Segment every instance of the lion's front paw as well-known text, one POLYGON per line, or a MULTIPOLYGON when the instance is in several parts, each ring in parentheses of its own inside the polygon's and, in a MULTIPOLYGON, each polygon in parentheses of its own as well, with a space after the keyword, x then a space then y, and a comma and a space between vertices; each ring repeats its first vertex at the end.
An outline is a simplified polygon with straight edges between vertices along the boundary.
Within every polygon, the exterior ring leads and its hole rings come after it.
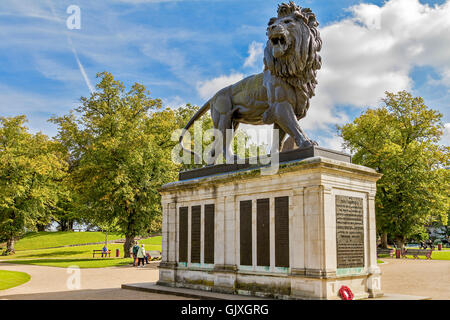
POLYGON ((318 143, 316 141, 310 140, 306 140, 304 141, 303 141, 301 145, 300 144, 299 148, 305 148, 313 146, 318 146, 318 143))

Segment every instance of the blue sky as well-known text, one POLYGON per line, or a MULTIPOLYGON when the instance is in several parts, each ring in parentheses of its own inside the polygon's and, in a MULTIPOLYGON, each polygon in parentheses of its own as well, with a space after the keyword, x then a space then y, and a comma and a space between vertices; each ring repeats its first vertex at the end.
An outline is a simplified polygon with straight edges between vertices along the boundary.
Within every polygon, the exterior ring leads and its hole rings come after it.
MULTIPOLYGON (((262 50, 266 40, 265 29, 269 18, 276 15, 278 0, 186 0, 77 0, 1 0, 0 7, 0 113, 4 117, 25 113, 29 119, 29 127, 34 131, 42 131, 51 136, 55 135, 56 127, 46 121, 51 115, 63 115, 76 106, 81 96, 88 96, 95 85, 97 72, 110 71, 127 85, 136 82, 146 84, 154 98, 161 98, 166 106, 177 107, 188 102, 201 105, 220 88, 262 70, 262 50), (70 15, 66 11, 71 4, 81 9, 81 29, 72 31, 67 28, 66 21, 70 15)), ((336 137, 335 126, 351 121, 368 107, 379 105, 385 91, 408 90, 425 98, 427 105, 443 113, 447 131, 442 143, 450 145, 450 0, 430 1, 420 0, 356 1, 298 0, 297 5, 311 8, 317 15, 324 44, 322 52, 323 68, 319 73, 319 84, 308 115, 301 123, 308 133, 322 145, 338 149, 341 141, 336 137)))

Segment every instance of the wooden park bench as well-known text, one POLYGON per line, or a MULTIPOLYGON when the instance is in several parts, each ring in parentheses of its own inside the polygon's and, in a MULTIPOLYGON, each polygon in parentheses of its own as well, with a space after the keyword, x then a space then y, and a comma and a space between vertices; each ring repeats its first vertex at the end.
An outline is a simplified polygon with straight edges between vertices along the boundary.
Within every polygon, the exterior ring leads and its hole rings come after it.
POLYGON ((150 251, 146 252, 150 255, 151 259, 149 260, 152 260, 156 258, 156 260, 160 260, 162 257, 161 252, 156 250, 152 251, 150 251))
POLYGON ((97 253, 98 254, 102 256, 102 258, 104 254, 105 256, 105 258, 107 254, 110 258, 111 250, 106 251, 100 250, 93 250, 93 259, 97 253))
POLYGON ((418 256, 425 256, 426 258, 427 259, 432 260, 431 256, 433 250, 427 249, 407 249, 402 251, 402 258, 408 258, 405 256, 410 255, 412 255, 414 259, 418 259, 418 256))
POLYGON ((377 257, 379 257, 381 255, 385 255, 390 254, 388 255, 392 258, 394 254, 395 249, 385 248, 377 248, 377 257))

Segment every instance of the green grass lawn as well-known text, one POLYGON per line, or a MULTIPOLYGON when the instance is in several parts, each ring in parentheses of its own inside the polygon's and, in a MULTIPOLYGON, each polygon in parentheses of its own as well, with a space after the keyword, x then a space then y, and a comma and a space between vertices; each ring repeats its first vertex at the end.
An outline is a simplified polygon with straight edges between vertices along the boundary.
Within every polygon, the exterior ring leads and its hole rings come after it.
MULTIPOLYGON (((93 243, 105 241, 105 234, 101 232, 35 232, 31 233, 28 233, 15 244, 15 250, 28 250, 49 248, 68 245, 79 244, 93 243)), ((121 235, 112 233, 108 235, 108 240, 115 240, 123 238, 121 235)))
POLYGON ((0 290, 3 290, 18 286, 25 283, 29 281, 31 277, 27 273, 12 271, 8 271, 0 270, 0 290))
MULTIPOLYGON (((432 252, 431 258, 435 260, 450 260, 450 251, 444 250, 446 251, 436 251, 438 250, 432 252)), ((419 257, 424 259, 426 258, 424 257, 419 257)))
MULTIPOLYGON (((16 255, 0 256, 0 262, 7 262, 23 264, 42 265, 46 266, 65 267, 76 265, 82 268, 96 268, 118 266, 129 264, 133 261, 130 258, 124 259, 123 244, 108 244, 108 249, 111 250, 111 258, 102 258, 98 255, 92 259, 92 250, 101 250, 103 246, 102 244, 71 247, 55 248, 44 248, 38 249, 38 245, 28 246, 34 249, 22 250, 16 248, 16 255), (115 258, 116 254, 116 249, 120 249, 120 258, 115 258)), ((157 250, 161 251, 162 236, 159 236, 139 241, 140 244, 144 244, 147 251, 157 250)), ((51 233, 46 233, 42 237, 51 238, 51 233)), ((78 241, 91 242, 79 237, 78 241)), ((91 232, 87 233, 79 233, 90 236, 91 232)), ((55 239, 61 236, 55 233, 55 239)), ((58 245, 60 243, 52 241, 58 245)), ((71 234, 79 234, 73 232, 71 234)), ((93 239, 91 237, 87 239, 93 239)))
MULTIPOLYGON (((77 258, 81 259, 92 258, 92 250, 102 250, 103 245, 99 244, 97 245, 91 245, 72 247, 68 247, 48 249, 24 250, 16 250, 16 255, 0 256, 0 260, 21 259, 36 259, 59 258, 77 258)), ((156 237, 152 239, 146 239, 146 241, 153 244, 148 244, 143 241, 139 243, 145 243, 145 247, 147 251, 156 250, 161 251, 161 237, 156 237)), ((123 244, 108 244, 108 249, 111 250, 111 257, 115 257, 116 249, 120 249, 120 255, 122 258, 124 254, 123 249, 123 244)), ((96 257, 100 257, 97 254, 96 257)))
MULTIPOLYGON (((431 256, 432 259, 435 260, 450 260, 450 250, 446 250, 438 251, 437 249, 435 250, 434 250, 431 256)), ((379 258, 390 258, 389 255, 385 255, 381 254, 383 255, 379 255, 379 258)), ((422 259, 426 259, 426 257, 424 256, 420 256, 417 258, 422 259)), ((407 255, 408 260, 409 259, 413 259, 413 256, 407 255)), ((395 258, 395 254, 394 252, 394 257, 392 258, 395 258)))
POLYGON ((19 260, 14 260, 10 263, 19 264, 34 265, 56 267, 66 268, 68 267, 91 268, 96 268, 113 267, 125 265, 130 265, 134 261, 130 258, 114 258, 92 259, 74 259, 69 258, 65 259, 41 259, 19 260))
POLYGON ((162 242, 162 238, 161 236, 157 236, 155 237, 150 238, 143 240, 138 240, 139 244, 144 244, 146 248, 147 246, 148 245, 157 245, 161 246, 162 242))

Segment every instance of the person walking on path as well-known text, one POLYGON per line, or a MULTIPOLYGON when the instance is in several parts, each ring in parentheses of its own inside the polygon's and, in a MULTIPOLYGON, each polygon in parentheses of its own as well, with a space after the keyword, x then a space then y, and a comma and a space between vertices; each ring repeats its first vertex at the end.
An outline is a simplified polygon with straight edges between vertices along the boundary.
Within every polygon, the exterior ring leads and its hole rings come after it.
POLYGON ((138 268, 140 265, 142 261, 142 267, 144 267, 145 263, 144 264, 144 259, 146 254, 144 246, 144 244, 142 244, 137 254, 138 260, 138 268))
POLYGON ((140 249, 137 241, 136 240, 135 244, 132 249, 133 251, 133 259, 134 257, 133 265, 136 266, 137 262, 137 256, 139 249, 140 249))

